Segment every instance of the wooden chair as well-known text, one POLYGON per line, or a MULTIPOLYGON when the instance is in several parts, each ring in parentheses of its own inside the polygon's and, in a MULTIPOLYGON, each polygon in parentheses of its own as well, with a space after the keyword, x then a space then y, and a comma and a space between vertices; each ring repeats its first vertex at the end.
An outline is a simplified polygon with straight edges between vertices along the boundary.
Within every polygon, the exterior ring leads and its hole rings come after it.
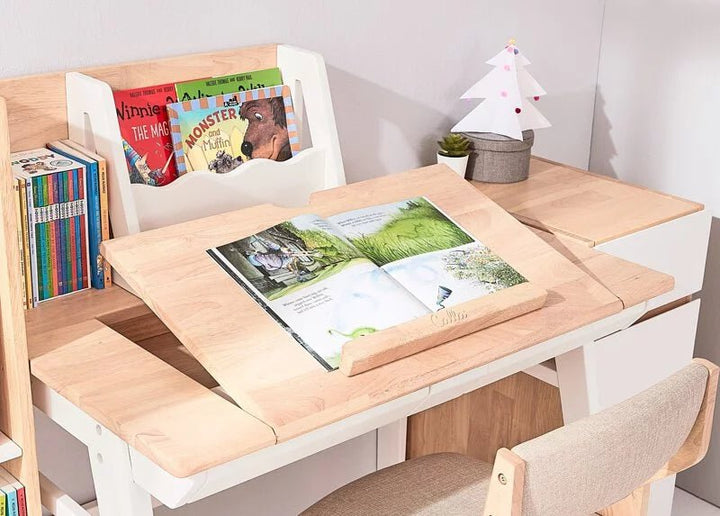
POLYGON ((441 453, 413 459, 371 474, 337 490, 315 504, 302 514, 309 516, 332 514, 352 515, 451 514, 479 514, 482 506, 485 516, 559 516, 598 514, 609 516, 646 514, 650 483, 689 468, 704 458, 709 445, 717 388, 719 367, 705 360, 695 359, 690 365, 645 391, 611 408, 516 446, 513 450, 499 449, 493 466, 477 459, 457 454, 441 453))

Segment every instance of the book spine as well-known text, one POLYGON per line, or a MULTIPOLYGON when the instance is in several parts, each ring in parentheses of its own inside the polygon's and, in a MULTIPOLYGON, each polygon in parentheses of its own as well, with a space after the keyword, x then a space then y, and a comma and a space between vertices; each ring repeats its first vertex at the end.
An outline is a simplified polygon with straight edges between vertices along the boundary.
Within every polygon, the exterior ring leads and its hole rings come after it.
POLYGON ((53 297, 55 288, 53 275, 52 246, 50 226, 51 218, 51 209, 49 203, 48 175, 40 177, 41 183, 43 203, 44 233, 45 270, 46 292, 46 299, 53 297))
POLYGON ((25 277, 26 284, 25 288, 26 294, 26 302, 29 309, 33 306, 33 289, 32 270, 30 254, 29 229, 28 224, 28 208, 27 181, 23 178, 18 179, 20 187, 21 217, 20 223, 22 228, 23 242, 23 246, 22 250, 24 255, 25 277))
POLYGON ((77 272, 76 282, 77 280, 77 290, 83 289, 82 276, 82 235, 81 220, 78 209, 79 197, 79 177, 76 170, 73 175, 74 184, 73 185, 73 190, 75 213, 75 217, 74 215, 76 229, 75 234, 76 243, 75 248, 75 260, 77 272))
MULTIPOLYGON (((109 202, 107 178, 107 162, 104 160, 98 160, 98 178, 100 193, 101 232, 101 241, 105 241, 110 239, 109 210, 109 202)), ((104 286, 109 287, 112 283, 112 270, 110 265, 106 260, 102 259, 104 275, 104 286)))
POLYGON ((16 224, 19 255, 19 262, 23 293, 23 305, 24 309, 28 309, 26 288, 25 267, 24 242, 22 226, 22 217, 21 213, 22 209, 21 200, 21 196, 25 194, 23 190, 21 195, 20 182, 17 178, 14 185, 15 197, 16 224))
POLYGON ((83 288, 89 287, 90 273, 90 267, 88 247, 89 247, 87 197, 87 182, 84 176, 84 169, 78 170, 78 192, 80 196, 80 203, 79 203, 81 223, 80 227, 81 231, 81 247, 82 271, 83 269, 82 280, 83 288))
POLYGON ((91 285, 95 288, 101 289, 104 288, 104 273, 99 252, 100 243, 102 238, 100 203, 100 190, 98 177, 97 162, 85 167, 87 190, 86 202, 88 208, 87 213, 88 227, 90 270, 91 285))
POLYGON ((59 243, 59 265, 61 277, 63 278, 63 291, 66 293, 71 292, 69 277, 67 273, 67 258, 66 239, 64 229, 64 224, 67 212, 67 203, 65 202, 63 194, 64 188, 63 184, 66 179, 65 174, 58 174, 58 211, 57 230, 59 234, 58 244, 59 243))
POLYGON ((49 216, 48 225, 50 249, 50 275, 52 279, 52 289, 51 296, 54 297, 59 295, 62 291, 61 279, 58 266, 59 262, 58 237, 56 225, 57 215, 56 210, 58 206, 55 196, 55 175, 47 175, 46 179, 48 190, 48 208, 49 216))
POLYGON ((0 515, 5 516, 8 514, 7 496, 5 492, 0 492, 0 515))
MULTIPOLYGON (((8 516, 19 516, 17 497, 17 492, 15 488, 10 484, 5 484, 2 488, 6 496, 6 507, 5 514, 8 516)), ((3 483, 7 482, 3 479, 3 483)))
POLYGON ((33 194, 33 188, 32 181, 26 181, 26 187, 28 208, 27 211, 28 222, 27 226, 31 268, 32 294, 32 307, 37 306, 39 300, 38 281, 37 256, 36 230, 35 223, 35 206, 33 194))
POLYGON ((25 488, 26 487, 22 486, 17 489, 18 502, 19 516, 27 516, 27 505, 25 492, 25 488))
POLYGON ((75 291, 75 287, 73 279, 72 262, 72 252, 70 234, 69 230, 70 226, 69 222, 71 214, 70 210, 71 206, 69 194, 69 183, 71 174, 66 172, 63 179, 62 188, 62 193, 64 204, 63 233, 63 242, 64 264, 65 274, 67 279, 69 292, 75 291))
POLYGON ((68 173, 68 211, 69 232, 68 247, 68 255, 71 279, 71 287, 73 291, 78 290, 78 275, 76 259, 76 249, 74 200, 74 188, 76 181, 76 174, 72 171, 68 173))
POLYGON ((69 279, 67 275, 66 260, 65 237, 63 227, 66 211, 66 204, 63 195, 63 183, 65 180, 65 172, 57 174, 56 198, 58 211, 56 223, 58 254, 58 262, 57 264, 62 284, 61 292, 64 294, 70 292, 69 285, 69 279))
POLYGON ((33 194, 35 202, 35 222, 37 255, 38 285, 38 302, 43 301, 46 297, 46 290, 47 286, 46 279, 46 268, 44 238, 43 202, 42 193, 41 178, 37 177, 32 179, 33 190, 33 194))

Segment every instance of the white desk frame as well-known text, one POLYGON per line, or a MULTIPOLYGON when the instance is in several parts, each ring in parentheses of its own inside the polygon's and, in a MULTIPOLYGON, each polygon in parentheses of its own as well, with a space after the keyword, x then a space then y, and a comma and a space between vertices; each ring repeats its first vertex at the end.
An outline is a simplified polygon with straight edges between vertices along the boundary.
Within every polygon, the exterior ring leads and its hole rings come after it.
MULTIPOLYGON (((176 508, 211 495, 373 430, 377 429, 377 467, 381 468, 404 460, 406 421, 407 417, 555 357, 570 354, 570 360, 563 363, 577 372, 584 364, 572 359, 572 352, 628 327, 645 312, 647 304, 643 303, 588 325, 404 396, 296 438, 261 450, 187 478, 175 478, 135 450, 80 409, 34 378, 33 399, 37 408, 88 447, 100 516, 152 516, 154 499, 167 507, 176 508)), ((57 516, 88 516, 89 512, 77 505, 58 499, 55 509, 57 516)), ((561 390, 563 403, 581 403, 590 394, 574 385, 571 392, 561 390)), ((591 382, 580 382, 589 387, 591 382)))

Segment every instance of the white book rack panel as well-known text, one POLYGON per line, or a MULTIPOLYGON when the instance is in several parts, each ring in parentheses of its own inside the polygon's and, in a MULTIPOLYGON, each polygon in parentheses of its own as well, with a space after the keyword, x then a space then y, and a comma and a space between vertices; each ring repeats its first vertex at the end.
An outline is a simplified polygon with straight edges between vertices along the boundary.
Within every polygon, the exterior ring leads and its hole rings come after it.
POLYGON ((287 161, 279 162, 263 159, 252 160, 225 174, 216 174, 209 171, 197 171, 185 174, 168 185, 161 187, 130 183, 111 87, 105 82, 78 72, 68 73, 66 77, 68 129, 71 139, 84 145, 106 158, 108 166, 109 207, 113 233, 116 237, 268 202, 283 206, 306 205, 312 192, 346 184, 324 59, 317 53, 285 45, 278 45, 276 58, 285 84, 290 87, 301 142, 312 140, 312 145, 287 161), (307 127, 309 135, 303 134, 303 127, 307 127))
POLYGON ((0 463, 3 463, 21 456, 22 452, 21 448, 13 441, 3 433, 0 432, 0 463))

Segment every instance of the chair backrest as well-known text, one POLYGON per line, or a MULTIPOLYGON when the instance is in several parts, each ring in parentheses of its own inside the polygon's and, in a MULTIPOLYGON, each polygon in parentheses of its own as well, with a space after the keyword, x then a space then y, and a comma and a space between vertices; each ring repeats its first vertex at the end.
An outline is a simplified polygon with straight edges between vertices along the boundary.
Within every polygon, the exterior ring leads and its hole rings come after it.
POLYGON ((552 515, 586 515, 602 509, 626 497, 652 479, 658 479, 687 468, 701 460, 707 450, 717 387, 718 367, 706 361, 697 359, 690 365, 645 391, 615 406, 514 447, 512 451, 504 449, 498 452, 486 508, 485 515, 539 516, 552 515))

